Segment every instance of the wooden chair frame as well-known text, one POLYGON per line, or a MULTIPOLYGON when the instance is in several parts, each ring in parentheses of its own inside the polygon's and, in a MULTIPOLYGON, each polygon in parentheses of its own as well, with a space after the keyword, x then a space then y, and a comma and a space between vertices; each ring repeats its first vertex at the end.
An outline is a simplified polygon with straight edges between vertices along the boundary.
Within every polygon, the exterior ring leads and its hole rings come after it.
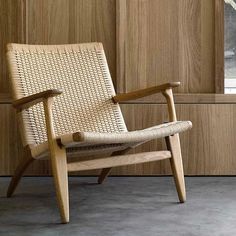
MULTIPOLYGON (((186 195, 183 169, 180 143, 178 133, 165 138, 168 151, 159 151, 134 154, 125 154, 132 148, 128 148, 122 151, 114 152, 111 157, 86 161, 67 163, 66 151, 65 147, 58 145, 53 126, 52 107, 54 97, 60 95, 62 91, 54 90, 49 90, 19 99, 13 102, 13 106, 20 112, 42 101, 44 108, 46 125, 50 156, 56 192, 62 223, 66 223, 69 222, 69 206, 68 183, 68 172, 96 169, 103 169, 98 179, 98 183, 102 183, 108 175, 112 167, 159 160, 170 159, 170 162, 180 202, 184 202, 186 199, 186 195)), ((115 104, 124 101, 136 99, 156 93, 162 93, 165 97, 167 102, 170 122, 177 121, 172 89, 180 85, 180 82, 173 82, 137 91, 124 94, 118 94, 112 98, 115 104)), ((21 162, 17 168, 9 186, 7 196, 10 197, 16 188, 25 170, 35 159, 32 157, 28 157, 21 162)), ((27 148, 30 153, 30 145, 27 148)))

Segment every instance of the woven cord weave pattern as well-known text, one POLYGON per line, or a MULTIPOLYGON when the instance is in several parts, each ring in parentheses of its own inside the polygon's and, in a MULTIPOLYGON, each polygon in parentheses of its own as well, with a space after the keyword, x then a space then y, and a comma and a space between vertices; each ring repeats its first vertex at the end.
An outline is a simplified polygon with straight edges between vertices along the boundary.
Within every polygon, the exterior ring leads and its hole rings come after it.
MULTIPOLYGON (((91 49, 79 49, 77 50, 73 49, 57 50, 15 50, 14 54, 17 71, 17 75, 14 79, 17 86, 17 92, 22 97, 26 96, 50 89, 59 89, 63 91, 62 95, 56 97, 53 107, 54 128, 57 136, 80 131, 99 132, 120 132, 127 131, 119 106, 111 101, 111 97, 115 94, 105 57, 103 50, 91 49)), ((27 130, 27 139, 32 144, 38 144, 47 140, 46 130, 43 107, 42 104, 38 104, 24 111, 23 115, 27 130)))

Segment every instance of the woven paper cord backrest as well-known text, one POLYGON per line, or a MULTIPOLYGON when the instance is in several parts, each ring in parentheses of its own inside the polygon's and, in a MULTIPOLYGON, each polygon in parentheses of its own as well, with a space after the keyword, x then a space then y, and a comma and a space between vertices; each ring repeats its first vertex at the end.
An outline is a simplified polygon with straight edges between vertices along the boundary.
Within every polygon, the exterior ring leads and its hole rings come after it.
MULTIPOLYGON (((48 46, 36 45, 8 44, 8 52, 7 52, 14 98, 17 99, 43 91, 50 89, 59 89, 63 91, 63 94, 56 97, 53 107, 54 128, 57 135, 82 131, 111 132, 122 132, 127 130, 118 104, 114 104, 111 99, 115 94, 103 48, 101 43, 89 43, 87 44, 59 45, 48 46)), ((38 144, 47 140, 43 107, 41 103, 22 112, 24 127, 25 144, 38 144)))

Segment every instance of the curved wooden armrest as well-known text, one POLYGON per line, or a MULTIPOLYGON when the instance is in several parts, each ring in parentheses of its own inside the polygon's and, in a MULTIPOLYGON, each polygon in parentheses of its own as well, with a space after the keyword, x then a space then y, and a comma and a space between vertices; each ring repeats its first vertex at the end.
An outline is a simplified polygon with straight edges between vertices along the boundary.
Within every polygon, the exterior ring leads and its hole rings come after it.
POLYGON ((38 103, 43 101, 43 99, 48 99, 46 98, 57 96, 61 94, 62 92, 62 91, 55 89, 50 89, 52 90, 48 90, 41 92, 25 97, 22 98, 14 101, 13 102, 12 104, 14 108, 16 108, 18 110, 23 110, 28 108, 38 103))
POLYGON ((132 92, 120 94, 115 95, 117 96, 112 97, 112 100, 116 103, 124 101, 132 100, 140 98, 151 95, 157 93, 164 92, 168 89, 175 88, 173 87, 178 87, 180 84, 180 82, 169 82, 171 83, 166 83, 161 85, 155 86, 148 88, 139 90, 132 92))

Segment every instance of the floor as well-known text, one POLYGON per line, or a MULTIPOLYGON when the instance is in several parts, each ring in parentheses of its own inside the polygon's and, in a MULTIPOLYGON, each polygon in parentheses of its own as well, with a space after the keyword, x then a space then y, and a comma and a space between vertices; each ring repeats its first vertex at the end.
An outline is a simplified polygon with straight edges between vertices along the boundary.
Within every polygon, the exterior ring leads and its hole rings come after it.
POLYGON ((100 236, 173 236, 201 236, 236 235, 236 177, 186 177, 187 195, 188 201, 184 204, 177 203, 177 197, 174 186, 173 181, 171 177, 109 177, 103 185, 96 185, 96 177, 70 177, 70 206, 71 220, 69 224, 65 225, 59 224, 60 221, 55 199, 52 178, 46 177, 25 177, 22 181, 14 196, 9 199, 5 198, 6 189, 10 179, 3 176, 0 180, 0 235, 7 236, 15 235, 20 236, 36 235, 45 236, 59 235, 100 236))

